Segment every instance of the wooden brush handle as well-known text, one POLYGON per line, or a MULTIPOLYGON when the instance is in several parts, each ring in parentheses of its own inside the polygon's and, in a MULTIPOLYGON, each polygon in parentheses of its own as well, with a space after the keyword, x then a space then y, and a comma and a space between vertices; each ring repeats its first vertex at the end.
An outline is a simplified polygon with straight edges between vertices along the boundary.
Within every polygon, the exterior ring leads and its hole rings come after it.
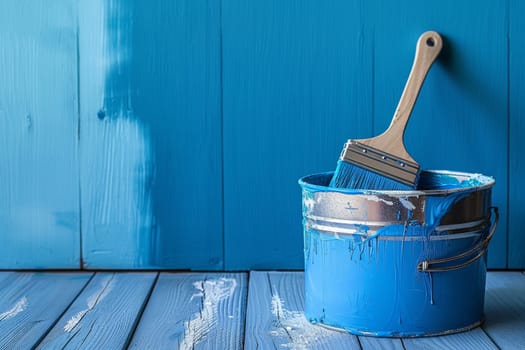
POLYGON ((413 160, 405 149, 403 138, 405 129, 415 103, 426 76, 431 66, 441 51, 442 45, 442 38, 437 32, 429 31, 422 34, 417 43, 415 56, 411 71, 397 107, 389 127, 383 134, 371 139, 369 145, 388 152, 403 159, 413 160))

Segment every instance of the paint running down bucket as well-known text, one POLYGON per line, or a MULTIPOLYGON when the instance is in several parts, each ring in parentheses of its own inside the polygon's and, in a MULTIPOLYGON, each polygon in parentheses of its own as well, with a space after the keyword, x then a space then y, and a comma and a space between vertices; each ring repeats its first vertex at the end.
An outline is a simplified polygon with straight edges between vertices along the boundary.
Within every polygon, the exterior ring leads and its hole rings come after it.
POLYGON ((478 326, 483 320, 486 271, 486 250, 496 227, 498 218, 497 208, 491 208, 491 193, 495 180, 484 175, 444 171, 422 171, 419 190, 407 191, 380 191, 339 189, 328 187, 333 173, 316 174, 301 179, 303 206, 305 269, 305 316, 312 322, 344 330, 354 334, 389 337, 402 336, 429 336, 463 331, 478 326))

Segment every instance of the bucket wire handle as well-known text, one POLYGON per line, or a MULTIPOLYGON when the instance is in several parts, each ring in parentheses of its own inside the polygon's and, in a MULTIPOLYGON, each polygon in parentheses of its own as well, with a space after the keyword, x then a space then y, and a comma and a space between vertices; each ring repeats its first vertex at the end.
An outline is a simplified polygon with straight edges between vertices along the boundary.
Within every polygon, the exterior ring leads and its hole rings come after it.
POLYGON ((440 272, 460 269, 469 265, 480 259, 487 251, 488 245, 496 230, 499 220, 499 211, 497 207, 491 207, 495 217, 490 232, 483 240, 467 251, 451 257, 423 261, 417 264, 417 270, 421 272, 440 272), (435 265, 458 260, 469 256, 475 253, 478 253, 470 259, 457 265, 442 267, 435 267, 435 265))

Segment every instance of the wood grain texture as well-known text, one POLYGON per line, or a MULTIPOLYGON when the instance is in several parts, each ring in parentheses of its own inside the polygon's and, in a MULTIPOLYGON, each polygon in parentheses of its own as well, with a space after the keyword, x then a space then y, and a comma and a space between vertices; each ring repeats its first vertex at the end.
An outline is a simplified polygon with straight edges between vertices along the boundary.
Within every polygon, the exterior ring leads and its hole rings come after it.
POLYGON ((303 265, 301 218, 301 192, 296 180, 308 174, 333 170, 345 142, 351 135, 357 138, 370 135, 372 128, 372 67, 373 33, 366 22, 367 6, 362 2, 341 0, 325 2, 313 1, 259 1, 225 0, 222 7, 224 169, 224 192, 225 256, 227 269, 300 269, 303 265))
POLYGON ((80 18, 81 162, 84 266, 88 268, 164 268, 219 269, 223 268, 222 245, 222 164, 220 91, 220 2, 196 0, 175 1, 161 0, 151 2, 118 0, 106 1, 81 1, 80 18))
POLYGON ((12 272, 0 272, 0 335, 0 349, 30 349, 45 335, 80 292, 90 279, 92 273, 46 273, 12 272))
POLYGON ((379 338, 371 337, 359 336, 359 342, 363 350, 405 350, 401 339, 397 338, 379 338))
POLYGON ((246 308, 247 284, 247 275, 239 273, 235 274, 192 273, 162 273, 159 278, 139 325, 128 349, 242 349, 246 308))
POLYGON ((76 2, 61 0, 50 3, 44 0, 7 0, 0 2, 0 196, 0 268, 6 269, 45 268, 78 268, 80 264, 80 252, 78 174, 78 142, 77 137, 78 119, 76 21, 76 2))
POLYGON ((383 132, 389 124, 413 60, 413 46, 420 34, 432 28, 444 36, 444 50, 427 78, 406 131, 407 152, 426 169, 445 169, 484 173, 497 179, 492 198, 503 216, 489 250, 489 268, 525 268, 525 255, 521 248, 525 244, 522 185, 525 172, 521 154, 525 129, 524 80, 523 1, 513 0, 471 3, 448 0, 379 2, 334 0, 330 1, 157 0, 149 2, 138 0, 0 0, 0 165, 0 268, 84 268, 146 269, 247 270, 251 268, 302 269, 301 192, 296 179, 308 174, 332 170, 347 138, 367 138, 383 132))
POLYGON ((450 349, 491 349, 495 350, 499 349, 481 328, 476 328, 471 331, 449 335, 423 338, 412 338, 402 339, 406 350, 412 350, 443 349, 443 350, 450 349))
POLYGON ((502 349, 525 349, 525 275, 518 272, 489 272, 487 276, 487 284, 485 308, 486 320, 483 326, 485 331, 497 344, 502 349))
POLYGON ((509 44, 509 104, 510 108, 509 149, 509 164, 508 219, 509 225, 508 268, 525 269, 525 254, 523 248, 525 244, 525 236, 522 231, 525 226, 525 198, 523 189, 525 176, 525 164, 523 160, 523 151, 525 147, 525 105, 525 70, 523 66, 525 59, 525 24, 523 20, 523 14, 525 10, 525 2, 517 0, 509 0, 509 44))
POLYGON ((245 337, 245 349, 282 349, 286 348, 295 349, 361 349, 357 337, 343 332, 335 331, 309 323, 304 316, 304 276, 302 272, 251 272, 248 297, 248 304, 245 337))
POLYGON ((134 329, 149 295, 157 275, 156 273, 97 273, 71 306, 39 345, 37 349, 121 349, 126 346, 130 335, 134 329))
MULTIPOLYGON (((471 172, 494 176, 497 182, 493 192, 493 203, 501 209, 502 218, 507 215, 506 209, 508 188, 507 171, 508 110, 507 105, 507 27, 505 2, 477 2, 474 15, 471 3, 449 0, 420 2, 409 0, 400 0, 386 4, 382 2, 367 2, 370 17, 374 19, 374 132, 379 133, 387 128, 402 90, 413 59, 413 46, 420 34, 428 30, 435 30, 443 36, 444 44, 442 52, 426 79, 405 134, 406 148, 423 169, 439 169, 471 172)), ((489 266, 493 268, 506 268, 507 226, 503 219, 492 241, 489 252, 489 266)))

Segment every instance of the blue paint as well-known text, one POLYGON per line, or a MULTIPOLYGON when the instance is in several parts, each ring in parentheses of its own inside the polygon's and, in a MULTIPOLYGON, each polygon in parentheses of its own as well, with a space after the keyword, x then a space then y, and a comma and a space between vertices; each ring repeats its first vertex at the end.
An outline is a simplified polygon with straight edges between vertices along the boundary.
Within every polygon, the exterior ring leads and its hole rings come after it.
POLYGON ((0 139, 2 143, 0 153, 0 269, 33 269, 37 268, 76 269, 80 267, 80 226, 78 152, 78 124, 77 55, 76 40, 78 29, 76 21, 77 1, 59 0, 51 3, 44 0, 23 0, 19 1, 0 1, 0 139))
POLYGON ((523 209, 525 205, 525 197, 523 192, 525 175, 525 163, 523 159, 523 151, 525 147, 525 103, 525 70, 522 63, 525 59, 525 45, 523 45, 523 38, 525 31, 525 22, 522 17, 525 12, 525 2, 518 0, 509 0, 508 10, 509 24, 509 65, 508 69, 509 85, 508 98, 509 110, 508 161, 509 187, 505 193, 508 197, 508 224, 509 222, 507 267, 513 269, 525 269, 525 255, 523 247, 525 247, 525 235, 523 231, 525 224, 525 217, 523 209))
MULTIPOLYGON (((519 140, 525 129, 516 127, 516 137, 509 139, 509 123, 508 78, 521 82, 525 80, 508 72, 508 54, 519 69, 523 73, 522 59, 513 59, 511 54, 522 47, 523 30, 510 39, 508 33, 509 15, 516 17, 515 24, 522 23, 522 10, 509 10, 509 6, 514 0, 493 2, 484 0, 476 3, 476 15, 472 16, 473 10, 472 3, 466 2, 433 0, 422 2, 410 0, 400 0, 387 3, 379 2, 367 2, 376 24, 374 42, 375 54, 374 79, 375 85, 374 134, 381 132, 390 123, 391 113, 403 88, 408 70, 404 71, 397 67, 408 67, 413 59, 413 43, 422 32, 430 28, 443 34, 444 46, 439 58, 428 77, 415 105, 410 122, 406 130, 406 147, 414 158, 427 169, 459 169, 463 171, 490 174, 499 180, 493 191, 493 203, 502 209, 502 215, 506 217, 507 199, 513 192, 509 189, 508 174, 514 174, 521 179, 515 168, 508 168, 508 155, 515 151, 517 164, 523 158, 517 156, 523 146, 509 147, 509 140, 519 140)), ((492 242, 488 258, 489 266, 496 268, 506 268, 507 227, 505 222, 501 222, 492 242)), ((510 106, 523 111, 522 91, 510 106)), ((522 226, 514 225, 508 232, 520 232, 522 226)), ((517 187, 513 193, 519 193, 521 181, 516 181, 517 187)))
POLYGON ((146 2, 138 0, 79 1, 79 32, 81 112, 80 135, 83 251, 84 267, 91 269, 108 268, 219 270, 223 268, 222 150, 220 68, 220 2, 196 0, 146 2))
MULTIPOLYGON (((415 191, 359 191, 327 187, 332 174, 328 173, 309 176, 299 181, 303 189, 303 198, 305 262, 305 287, 306 291, 305 314, 310 321, 344 329, 354 334, 380 336, 418 336, 450 333, 469 329, 482 323, 486 265, 486 259, 482 258, 462 268, 443 272, 419 272, 416 266, 423 261, 458 255, 477 245, 488 233, 488 224, 458 233, 446 231, 437 232, 442 221, 461 200, 479 191, 490 198, 490 190, 494 183, 493 179, 480 175, 458 176, 452 173, 422 171, 422 188, 415 191), (386 222, 374 232, 367 226, 368 218, 362 217, 360 223, 344 224, 353 216, 341 217, 337 205, 354 201, 358 198, 371 198, 373 204, 367 209, 361 208, 361 214, 380 208, 386 210, 395 205, 396 201, 402 202, 406 210, 396 216, 402 219, 397 222, 386 222), (404 202, 416 197, 424 199, 424 216, 417 216, 419 209, 404 202), (339 218, 331 229, 323 229, 317 215, 322 215, 327 222, 339 218), (390 195, 391 200, 370 195, 390 195), (345 233, 351 226, 356 230, 352 234, 345 233), (325 193, 325 197, 316 197, 320 193, 325 193), (325 204, 332 198, 333 203, 325 204)), ((443 264, 439 267, 449 267, 468 260, 469 256, 443 264)))
POLYGON ((0 128, 3 142, 0 154, 0 227, 0 268, 79 268, 81 241, 86 268, 174 268, 246 270, 252 268, 303 269, 298 205, 299 189, 293 185, 300 175, 331 168, 348 134, 363 139, 386 129, 406 78, 413 56, 413 44, 422 31, 432 28, 444 34, 447 46, 421 92, 407 131, 412 136, 405 141, 415 159, 431 168, 456 168, 493 174, 499 181, 494 190, 494 202, 508 219, 500 223, 489 253, 489 267, 525 267, 522 209, 525 205, 521 192, 523 175, 524 89, 522 4, 515 0, 477 2, 474 17, 471 3, 403 0, 390 3, 336 0, 327 2, 266 0, 180 1, 160 0, 152 2, 117 0, 68 1, 8 0, 0 2, 0 81, 0 128), (182 197, 175 206, 172 199, 182 197))
POLYGON ((227 269, 303 269, 300 217, 297 201, 301 193, 294 184, 301 175, 321 169, 332 169, 350 127, 353 135, 365 137, 372 131, 373 121, 371 117, 373 86, 371 80, 373 65, 373 31, 366 19, 368 13, 362 1, 330 1, 320 2, 316 0, 294 1, 270 0, 261 1, 225 0, 222 4, 222 46, 223 100, 225 265, 227 269))
MULTIPOLYGON (((340 187, 356 189, 396 190, 409 190, 414 189, 415 186, 410 186, 374 172, 360 167, 354 164, 339 160, 336 167, 334 174, 330 183, 330 187, 340 187)), ((417 184, 417 177, 414 184, 417 184)))

